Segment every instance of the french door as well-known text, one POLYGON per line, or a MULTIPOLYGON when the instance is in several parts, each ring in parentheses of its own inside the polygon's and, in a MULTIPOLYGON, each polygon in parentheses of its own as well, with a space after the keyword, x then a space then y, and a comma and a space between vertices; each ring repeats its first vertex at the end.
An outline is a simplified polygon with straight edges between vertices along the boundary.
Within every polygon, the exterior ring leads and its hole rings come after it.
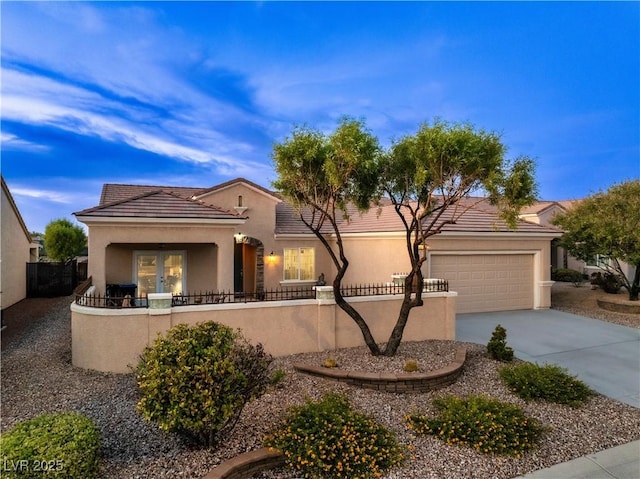
POLYGON ((146 296, 150 293, 167 293, 180 294, 186 290, 185 259, 185 252, 181 251, 138 251, 135 255, 135 276, 137 284, 137 296, 146 296))

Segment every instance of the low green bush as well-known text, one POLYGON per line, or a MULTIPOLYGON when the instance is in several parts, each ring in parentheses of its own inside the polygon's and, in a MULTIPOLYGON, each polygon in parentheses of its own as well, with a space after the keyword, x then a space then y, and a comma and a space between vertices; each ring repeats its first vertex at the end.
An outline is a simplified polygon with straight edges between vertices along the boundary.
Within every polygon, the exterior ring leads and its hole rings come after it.
POLYGON ((508 362, 513 360, 514 350, 506 345, 506 329, 499 324, 495 328, 487 345, 487 349, 489 357, 496 360, 508 362))
POLYGON ((100 450, 100 433, 93 421, 84 415, 69 412, 65 413, 46 414, 21 422, 0 436, 0 462, 3 478, 39 479, 46 478, 87 479, 95 477, 99 470, 100 450))
POLYGON ((537 447, 545 429, 536 419, 527 417, 518 406, 492 399, 485 396, 471 396, 465 399, 452 396, 434 400, 439 413, 435 419, 421 414, 410 414, 406 418, 407 427, 418 435, 432 435, 452 445, 469 445, 480 453, 510 455, 520 458, 522 454, 537 447))
POLYGON ((355 479, 360 478, 378 477, 385 471, 404 462, 405 449, 397 440, 395 434, 366 416, 353 410, 345 396, 336 394, 327 394, 318 402, 308 401, 302 406, 292 408, 287 418, 265 436, 264 445, 283 451, 286 465, 296 470, 306 478, 326 477, 355 479))
POLYGON ((237 332, 228 327, 212 322, 205 322, 192 327, 182 324, 171 328, 165 337, 160 337, 142 353, 135 373, 141 397, 136 408, 148 420, 157 423, 161 429, 178 433, 200 445, 212 447, 233 428, 243 408, 249 401, 263 393, 273 379, 269 367, 272 360, 271 356, 265 353, 261 345, 252 346, 237 332))
POLYGON ((542 366, 534 363, 524 362, 516 365, 503 367, 499 372, 500 376, 509 389, 526 401, 540 400, 578 407, 585 403, 589 398, 595 394, 587 385, 575 377, 568 374, 566 370, 558 366, 547 364, 542 366))
POLYGON ((576 270, 564 268, 560 268, 552 271, 551 278, 553 281, 564 282, 570 282, 577 286, 581 285, 584 280, 583 274, 576 270))

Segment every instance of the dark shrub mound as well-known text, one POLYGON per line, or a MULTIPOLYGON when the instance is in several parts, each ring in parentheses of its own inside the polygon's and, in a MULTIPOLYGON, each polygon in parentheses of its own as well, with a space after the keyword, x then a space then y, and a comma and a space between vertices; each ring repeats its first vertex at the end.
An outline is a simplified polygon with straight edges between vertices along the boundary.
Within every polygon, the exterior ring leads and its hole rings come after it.
POLYGON ((566 370, 556 365, 547 364, 542 366, 532 363, 524 362, 516 365, 504 367, 498 372, 504 382, 513 392, 526 401, 539 400, 569 405, 573 407, 579 407, 595 394, 587 385, 575 377, 568 374, 566 370))

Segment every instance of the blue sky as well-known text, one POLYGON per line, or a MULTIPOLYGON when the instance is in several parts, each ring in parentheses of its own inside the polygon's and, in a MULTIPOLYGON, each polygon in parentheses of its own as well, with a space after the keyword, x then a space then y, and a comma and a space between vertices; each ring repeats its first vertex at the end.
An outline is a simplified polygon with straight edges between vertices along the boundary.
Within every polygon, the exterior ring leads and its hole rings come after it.
POLYGON ((48 221, 97 204, 103 182, 209 187, 240 175, 267 187, 275 179, 270 156, 274 142, 282 141, 297 123, 331 131, 343 114, 363 119, 383 145, 417 130, 419 124, 437 117, 450 121, 468 121, 480 128, 500 132, 510 157, 526 155, 536 159, 540 199, 579 198, 640 175, 640 3, 636 2, 353 2, 2 2, 1 8, 2 101, 1 170, 30 230, 43 231, 48 221))

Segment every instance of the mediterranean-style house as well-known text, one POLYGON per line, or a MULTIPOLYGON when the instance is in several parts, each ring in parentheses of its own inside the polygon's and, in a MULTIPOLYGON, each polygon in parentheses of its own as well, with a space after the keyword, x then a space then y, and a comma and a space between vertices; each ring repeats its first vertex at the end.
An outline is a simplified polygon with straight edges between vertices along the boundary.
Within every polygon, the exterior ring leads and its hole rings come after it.
MULTIPOLYGON (((201 291, 230 291, 252 293, 287 286, 315 285, 322 274, 330 285, 335 270, 322 244, 303 224, 292 207, 277 193, 241 177, 209 188, 105 184, 98 206, 74 213, 78 220, 87 225, 89 241, 89 271, 95 291, 106 293, 114 284, 129 289, 133 296, 144 297, 151 293, 169 292, 175 295, 201 291)), ((428 259, 423 270, 425 278, 441 278, 449 281, 450 290, 458 292, 456 308, 458 313, 544 308, 550 307, 551 244, 562 232, 546 224, 521 220, 515 230, 509 229, 488 204, 477 203, 459 220, 428 240, 428 259)), ((384 204, 362 215, 355 213, 340 227, 350 265, 344 284, 389 283, 394 276, 409 269, 402 224, 391 205, 384 204)))
POLYGON ((34 242, 3 177, 0 177, 1 187, 1 214, 0 270, 0 310, 3 310, 26 298, 27 293, 26 262, 38 262, 38 244, 34 242))

